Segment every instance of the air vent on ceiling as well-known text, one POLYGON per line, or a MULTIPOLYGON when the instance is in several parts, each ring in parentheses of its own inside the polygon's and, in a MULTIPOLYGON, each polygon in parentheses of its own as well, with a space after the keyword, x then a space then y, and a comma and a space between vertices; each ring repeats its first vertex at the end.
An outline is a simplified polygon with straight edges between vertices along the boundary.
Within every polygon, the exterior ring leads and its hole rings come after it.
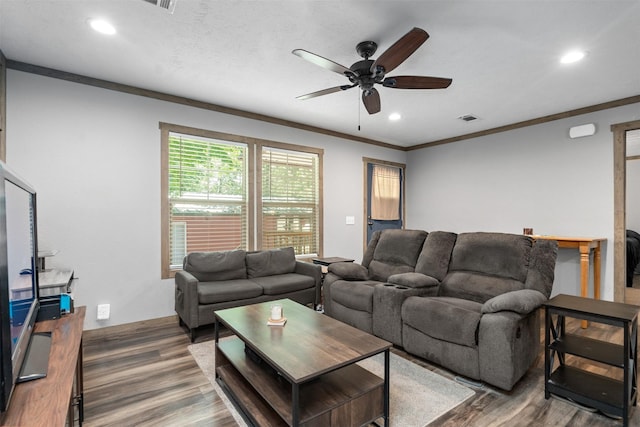
POLYGON ((152 4, 167 10, 171 13, 173 13, 174 12, 177 1, 178 0, 143 0, 145 1, 152 4))
POLYGON ((478 117, 471 114, 467 114, 459 117, 457 118, 466 122, 468 122, 473 121, 478 119, 478 117))

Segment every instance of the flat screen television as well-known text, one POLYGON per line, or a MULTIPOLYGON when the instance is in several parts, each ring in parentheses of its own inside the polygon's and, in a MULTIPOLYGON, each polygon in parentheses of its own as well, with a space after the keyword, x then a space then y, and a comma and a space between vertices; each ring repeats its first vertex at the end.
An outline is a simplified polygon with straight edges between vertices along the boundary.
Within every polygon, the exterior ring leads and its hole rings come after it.
POLYGON ((36 193, 32 187, 7 168, 5 164, 0 161, 0 327, 0 364, 1 370, 0 411, 6 412, 15 385, 19 380, 22 367, 26 360, 39 308, 37 261, 37 238, 36 193))

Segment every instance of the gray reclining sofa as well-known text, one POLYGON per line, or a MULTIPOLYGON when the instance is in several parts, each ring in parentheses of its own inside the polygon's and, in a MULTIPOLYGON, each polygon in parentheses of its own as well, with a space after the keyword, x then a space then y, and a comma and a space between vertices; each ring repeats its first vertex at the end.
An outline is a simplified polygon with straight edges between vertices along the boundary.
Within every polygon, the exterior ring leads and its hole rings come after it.
POLYGON ((502 233, 453 233, 438 231, 429 233, 417 230, 385 230, 374 234, 363 256, 362 264, 346 263, 332 264, 324 281, 324 308, 328 315, 401 346, 408 352, 438 364, 471 379, 482 381, 509 391, 532 365, 539 353, 540 339, 539 307, 549 298, 552 290, 558 242, 534 239, 528 236, 502 233))
POLYGON ((320 302, 321 276, 321 266, 296 260, 293 247, 279 249, 249 252, 242 250, 218 252, 193 252, 184 257, 183 269, 175 274, 175 308, 181 324, 186 324, 190 332, 191 340, 194 341, 196 328, 215 322, 214 311, 227 308, 286 298, 314 307, 320 302))

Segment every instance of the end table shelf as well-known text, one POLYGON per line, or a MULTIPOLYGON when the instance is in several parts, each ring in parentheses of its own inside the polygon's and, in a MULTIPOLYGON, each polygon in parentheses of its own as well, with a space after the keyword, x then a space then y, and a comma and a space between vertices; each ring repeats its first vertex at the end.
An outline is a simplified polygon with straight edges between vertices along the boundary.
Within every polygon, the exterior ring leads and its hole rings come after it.
POLYGON ((622 417, 624 427, 628 425, 630 406, 637 404, 637 324, 639 307, 631 305, 565 295, 558 295, 545 303, 545 398, 548 399, 552 393, 559 396, 568 398, 580 404, 595 408, 607 414, 622 417), (615 344, 586 337, 566 333, 565 320, 566 316, 623 328, 624 338, 622 344, 615 344), (565 364, 565 355, 569 355, 608 365, 623 370, 622 381, 565 364), (559 365, 555 368, 556 356, 559 365), (555 325, 552 319, 556 316, 555 325))

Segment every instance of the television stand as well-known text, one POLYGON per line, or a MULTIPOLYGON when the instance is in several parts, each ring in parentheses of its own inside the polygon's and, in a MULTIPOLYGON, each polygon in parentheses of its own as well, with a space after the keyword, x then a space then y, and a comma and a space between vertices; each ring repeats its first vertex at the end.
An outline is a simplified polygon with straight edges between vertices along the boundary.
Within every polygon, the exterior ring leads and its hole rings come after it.
POLYGON ((63 316, 58 319, 36 322, 34 329, 34 333, 51 332, 51 346, 47 377, 34 381, 23 382, 16 385, 7 411, 0 418, 0 426, 57 426, 62 427, 66 425, 73 426, 75 420, 82 426, 83 416, 83 406, 82 335, 86 306, 76 307, 75 312, 63 316))

